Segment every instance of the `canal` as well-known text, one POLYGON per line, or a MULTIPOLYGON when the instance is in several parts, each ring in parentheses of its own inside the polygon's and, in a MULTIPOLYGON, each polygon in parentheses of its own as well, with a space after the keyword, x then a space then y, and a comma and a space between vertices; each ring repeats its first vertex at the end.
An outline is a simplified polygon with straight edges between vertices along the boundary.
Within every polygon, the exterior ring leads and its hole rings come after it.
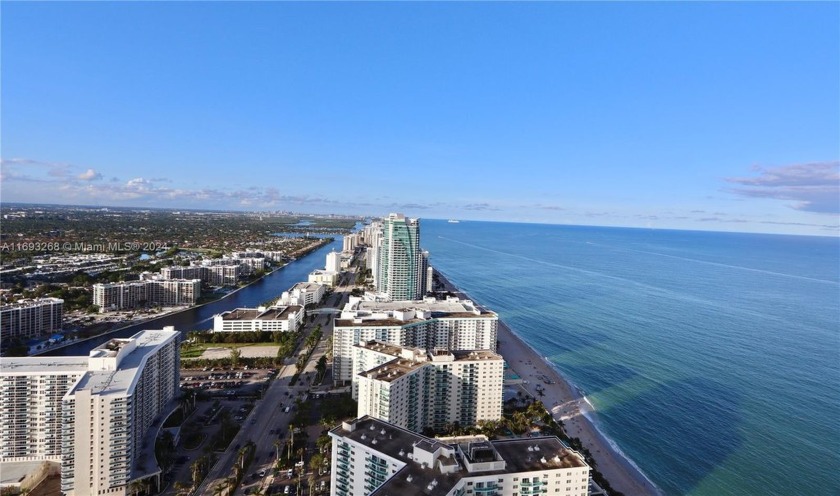
POLYGON ((255 307, 264 302, 278 297, 296 283, 307 280, 309 273, 318 268, 324 268, 327 254, 332 251, 342 251, 343 236, 336 235, 334 241, 322 247, 251 284, 219 300, 200 306, 133 325, 81 342, 45 353, 41 356, 87 356, 91 349, 113 338, 126 338, 146 329, 160 329, 166 326, 174 326, 176 330, 186 333, 195 330, 212 328, 212 317, 219 313, 241 307, 255 307))

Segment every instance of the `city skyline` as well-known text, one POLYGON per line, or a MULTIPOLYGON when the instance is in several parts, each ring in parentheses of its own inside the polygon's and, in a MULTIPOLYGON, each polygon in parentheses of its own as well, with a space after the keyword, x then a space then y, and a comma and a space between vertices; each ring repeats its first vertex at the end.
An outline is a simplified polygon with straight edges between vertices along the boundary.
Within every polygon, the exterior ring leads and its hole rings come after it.
POLYGON ((2 202, 229 210, 283 210, 375 216, 397 210, 411 217, 825 235, 838 235, 840 163, 840 54, 837 4, 356 4, 5 3, 2 20, 2 202))

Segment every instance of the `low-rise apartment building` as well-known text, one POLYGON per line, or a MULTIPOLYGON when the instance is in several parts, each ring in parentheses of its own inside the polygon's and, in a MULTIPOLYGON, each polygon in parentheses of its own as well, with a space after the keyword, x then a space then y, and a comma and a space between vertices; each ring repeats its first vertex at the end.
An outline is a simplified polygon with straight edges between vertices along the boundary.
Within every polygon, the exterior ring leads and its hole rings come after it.
POLYGON ((326 286, 320 284, 308 282, 298 282, 287 291, 284 291, 276 303, 279 305, 291 305, 304 306, 319 303, 325 294, 326 286))

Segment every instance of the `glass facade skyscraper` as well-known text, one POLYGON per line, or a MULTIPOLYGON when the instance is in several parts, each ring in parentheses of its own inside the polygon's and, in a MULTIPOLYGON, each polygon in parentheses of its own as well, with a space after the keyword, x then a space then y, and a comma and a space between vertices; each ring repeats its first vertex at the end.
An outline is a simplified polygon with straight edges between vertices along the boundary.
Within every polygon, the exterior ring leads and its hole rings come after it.
POLYGON ((393 300, 410 300, 419 299, 423 294, 424 288, 425 270, 420 249, 420 220, 407 218, 402 214, 393 213, 383 219, 381 247, 378 254, 379 258, 377 284, 377 292, 385 293, 393 300))

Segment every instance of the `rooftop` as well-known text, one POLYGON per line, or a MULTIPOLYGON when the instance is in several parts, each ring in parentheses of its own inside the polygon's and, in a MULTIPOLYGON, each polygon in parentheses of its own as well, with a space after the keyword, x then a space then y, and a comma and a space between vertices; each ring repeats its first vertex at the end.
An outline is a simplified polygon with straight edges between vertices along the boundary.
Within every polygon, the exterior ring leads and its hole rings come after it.
POLYGON ((29 299, 20 300, 16 302, 8 304, 4 304, 0 306, 0 310, 18 309, 42 305, 43 304, 48 304, 63 303, 64 300, 58 298, 48 297, 41 298, 29 299))
POLYGON ((300 306, 291 305, 287 306, 271 307, 267 309, 262 307, 258 308, 239 308, 229 311, 220 314, 222 319, 227 321, 246 320, 284 320, 288 318, 291 313, 301 310, 300 306))
MULTIPOLYGON (((481 311, 472 301, 455 298, 449 298, 441 300, 432 298, 427 298, 422 300, 380 301, 352 300, 346 304, 344 310, 349 311, 386 312, 388 311, 413 309, 424 310, 432 312, 449 313, 468 313, 472 314, 477 311, 481 311)), ((492 312, 484 312, 489 314, 496 315, 492 312)))
POLYGON ((438 349, 426 351, 419 348, 404 347, 374 340, 370 340, 355 346, 375 351, 395 357, 394 359, 360 374, 366 377, 387 382, 391 382, 428 364, 433 366, 435 362, 446 362, 459 361, 468 362, 484 360, 494 360, 503 361, 503 356, 488 350, 471 350, 453 351, 438 349), (403 353, 404 349, 410 353, 403 353))
MULTIPOLYGON (((90 390, 92 394, 105 395, 127 395, 131 393, 148 357, 163 345, 178 337, 180 333, 174 330, 145 330, 138 333, 127 340, 118 340, 127 342, 134 339, 136 347, 124 356, 115 370, 94 370, 85 375, 67 394, 73 394, 77 391, 84 390, 90 390)), ((90 358, 96 358, 94 349, 91 353, 90 358)))
POLYGON ((393 356, 399 356, 403 350, 402 346, 392 344, 385 342, 373 340, 367 341, 357 345, 358 347, 374 351, 393 356))
POLYGON ((489 441, 480 436, 463 438, 435 439, 422 436, 380 420, 365 416, 335 428, 330 432, 401 461, 405 465, 370 496, 446 495, 462 478, 469 477, 579 467, 585 467, 582 457, 568 448, 556 437, 527 438, 497 441, 489 441), (488 459, 503 460, 505 469, 470 473, 465 466, 461 453, 473 458, 472 463, 481 463, 488 459), (432 466, 420 463, 415 454, 415 448, 431 454, 439 449, 443 451, 432 466), (442 465, 450 468, 444 474, 440 469, 442 465), (450 455, 455 450, 455 456, 450 455))
POLYGON ((361 373, 363 376, 377 380, 391 382, 406 375, 411 372, 421 368, 430 363, 425 361, 416 361, 400 358, 395 359, 367 371, 361 373))
POLYGON ((83 373, 88 370, 88 356, 61 357, 35 356, 33 357, 6 357, 0 358, 0 374, 5 375, 33 375, 56 374, 83 373))
POLYGON ((309 291, 319 291, 317 290, 323 286, 317 283, 303 282, 298 282, 290 288, 290 290, 309 291))

